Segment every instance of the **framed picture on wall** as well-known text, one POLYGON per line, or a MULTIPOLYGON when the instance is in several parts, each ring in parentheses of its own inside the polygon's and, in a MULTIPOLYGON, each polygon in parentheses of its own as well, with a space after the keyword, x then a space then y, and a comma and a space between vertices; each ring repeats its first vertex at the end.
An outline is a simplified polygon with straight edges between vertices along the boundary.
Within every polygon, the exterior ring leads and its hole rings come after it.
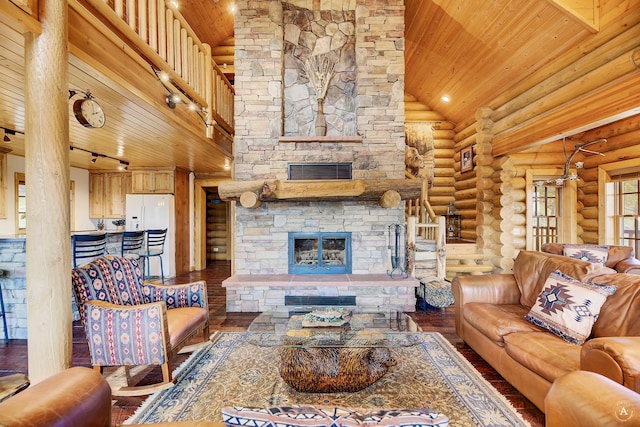
POLYGON ((460 159, 460 172, 462 173, 474 170, 473 169, 473 146, 471 145, 466 147, 461 150, 460 159))

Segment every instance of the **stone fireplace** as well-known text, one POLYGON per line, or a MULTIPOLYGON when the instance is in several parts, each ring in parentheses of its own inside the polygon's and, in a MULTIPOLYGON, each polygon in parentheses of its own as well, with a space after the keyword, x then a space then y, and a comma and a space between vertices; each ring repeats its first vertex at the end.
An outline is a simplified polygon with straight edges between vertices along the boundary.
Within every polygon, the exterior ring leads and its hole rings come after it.
MULTIPOLYGON (((228 311, 290 310, 284 300, 296 300, 292 296, 354 297, 356 306, 415 311, 414 279, 393 279, 389 277, 390 248, 387 230, 390 224, 404 223, 403 203, 386 208, 370 197, 361 182, 371 183, 404 180, 404 0, 350 0, 337 1, 315 0, 293 0, 289 2, 266 0, 237 0, 235 78, 236 104, 233 185, 238 188, 264 180, 266 184, 249 194, 254 200, 236 205, 235 218, 233 276, 225 281, 228 311), (304 41, 310 53, 318 49, 315 43, 332 44, 332 38, 345 38, 333 29, 342 28, 349 34, 348 21, 355 25, 352 31, 354 68, 341 77, 341 82, 325 100, 324 107, 329 125, 326 137, 312 135, 309 124, 317 113, 314 91, 309 91, 307 108, 303 107, 304 102, 292 105, 287 98, 293 83, 286 58, 295 42, 285 20, 292 9, 301 15, 322 20, 321 25, 308 24, 313 36, 307 34, 304 41), (311 274, 289 269, 291 232, 320 236, 332 236, 338 233, 350 237, 351 271, 341 271, 336 274, 311 274), (289 164, 351 164, 352 180, 304 181, 305 192, 289 189, 289 164), (353 91, 351 105, 355 117, 349 122, 349 113, 338 113, 347 98, 340 95, 353 91), (307 117, 294 125, 286 124, 294 108, 304 110, 307 117), (267 181, 277 183, 269 188, 267 181)), ((295 85, 304 86, 305 79, 297 75, 295 85)), ((301 86, 294 93, 301 94, 301 86)))

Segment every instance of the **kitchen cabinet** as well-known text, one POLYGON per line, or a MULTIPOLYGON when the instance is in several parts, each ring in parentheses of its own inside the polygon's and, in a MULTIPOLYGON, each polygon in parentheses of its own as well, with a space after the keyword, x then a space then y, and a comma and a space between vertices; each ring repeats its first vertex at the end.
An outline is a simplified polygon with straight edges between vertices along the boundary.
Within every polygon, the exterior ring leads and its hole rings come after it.
POLYGON ((114 172, 91 172, 89 185, 90 189, 90 205, 89 214, 90 218, 123 218, 125 215, 125 206, 126 194, 131 191, 132 178, 130 173, 114 172))
POLYGON ((132 193, 145 194, 149 193, 164 194, 174 194, 175 188, 174 182, 175 178, 174 169, 142 169, 140 170, 132 170, 132 193))

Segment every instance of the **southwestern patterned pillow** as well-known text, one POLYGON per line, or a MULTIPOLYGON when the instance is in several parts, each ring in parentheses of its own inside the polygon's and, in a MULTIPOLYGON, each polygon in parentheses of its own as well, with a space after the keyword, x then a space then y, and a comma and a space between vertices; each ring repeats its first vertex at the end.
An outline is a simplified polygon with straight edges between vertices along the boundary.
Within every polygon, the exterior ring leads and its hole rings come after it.
POLYGON ((607 260, 609 250, 609 246, 605 246, 586 244, 565 244, 563 250, 564 257, 566 256, 584 261, 603 265, 604 266, 607 260))
POLYGON ((580 281, 555 270, 548 277, 539 296, 530 311, 525 317, 529 321, 548 330, 570 343, 581 345, 590 336, 593 326, 597 320, 602 306, 609 295, 613 295, 617 289, 617 286, 603 285, 580 281))
POLYGON ((311 406, 289 406, 285 407, 264 408, 252 407, 225 407, 221 410, 223 421, 227 427, 237 426, 260 427, 294 427, 298 426, 311 427, 341 427, 338 423, 323 411, 311 406))
POLYGON ((247 407, 226 407, 221 409, 223 420, 227 427, 245 426, 254 427, 302 427, 306 426, 331 427, 381 426, 426 427, 448 427, 448 417, 430 409, 404 409, 376 410, 366 413, 344 408, 332 407, 323 408, 310 406, 295 406, 265 408, 247 407))

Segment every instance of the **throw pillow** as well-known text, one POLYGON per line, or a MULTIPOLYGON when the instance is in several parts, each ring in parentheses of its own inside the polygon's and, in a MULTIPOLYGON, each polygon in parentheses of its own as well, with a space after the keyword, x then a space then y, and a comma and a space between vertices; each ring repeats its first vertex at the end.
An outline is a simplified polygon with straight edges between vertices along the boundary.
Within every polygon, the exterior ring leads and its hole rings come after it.
POLYGON ((375 410, 356 416, 348 417, 344 419, 341 425, 343 427, 372 426, 376 426, 393 427, 397 426, 410 427, 447 427, 449 424, 449 418, 434 410, 425 408, 417 409, 387 409, 375 410))
POLYGON ((609 295, 613 295, 617 288, 611 285, 599 285, 594 283, 582 282, 572 277, 566 275, 557 270, 551 273, 545 282, 543 288, 531 310, 525 317, 529 321, 548 330, 570 343, 581 345, 590 336, 593 326, 597 320, 602 306, 609 295))
MULTIPOLYGON (((221 410, 223 421, 227 427, 237 426, 260 427, 340 427, 341 425, 336 419, 332 419, 326 412, 311 406, 294 406, 265 408, 253 407, 225 407, 221 410)), ((333 412, 338 419, 343 415, 350 416, 351 412, 344 414, 340 414, 333 412)))
POLYGON ((603 246, 586 244, 582 245, 578 244, 564 244, 563 255, 566 256, 588 262, 599 264, 605 266, 607 259, 609 250, 609 246, 603 246))
POLYGON ((301 406, 292 405, 285 407, 264 408, 250 407, 226 407, 221 410, 223 421, 227 427, 247 426, 252 427, 302 427, 306 426, 333 427, 380 426, 443 427, 448 427, 448 418, 434 410, 424 408, 416 409, 402 409, 374 410, 366 413, 350 409, 335 407, 325 407, 301 406))

